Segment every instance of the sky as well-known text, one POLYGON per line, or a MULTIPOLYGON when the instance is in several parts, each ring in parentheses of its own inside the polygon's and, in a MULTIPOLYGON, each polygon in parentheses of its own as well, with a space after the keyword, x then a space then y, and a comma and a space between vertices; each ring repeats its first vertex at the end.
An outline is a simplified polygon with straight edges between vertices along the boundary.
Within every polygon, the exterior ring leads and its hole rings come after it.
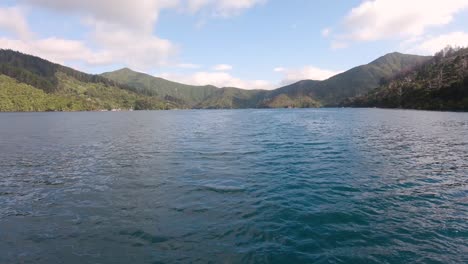
POLYGON ((237 87, 247 89, 272 89, 306 79, 323 80, 356 66, 368 63, 386 53, 397 52, 424 55, 431 55, 448 45, 459 46, 468 46, 468 0, 302 0, 71 0, 0 0, 0 48, 11 49, 34 55, 90 73, 99 73, 116 70, 125 67, 159 77, 188 84, 201 85, 211 84, 220 87, 237 87))

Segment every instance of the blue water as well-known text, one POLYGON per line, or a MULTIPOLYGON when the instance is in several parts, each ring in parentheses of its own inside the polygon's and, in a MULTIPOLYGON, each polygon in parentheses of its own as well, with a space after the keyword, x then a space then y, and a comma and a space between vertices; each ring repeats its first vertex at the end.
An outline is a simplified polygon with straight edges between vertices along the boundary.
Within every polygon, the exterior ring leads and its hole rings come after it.
POLYGON ((168 111, 111 113, 0 113, 0 263, 468 263, 468 113, 460 113, 366 109, 313 109, 303 110, 168 111))

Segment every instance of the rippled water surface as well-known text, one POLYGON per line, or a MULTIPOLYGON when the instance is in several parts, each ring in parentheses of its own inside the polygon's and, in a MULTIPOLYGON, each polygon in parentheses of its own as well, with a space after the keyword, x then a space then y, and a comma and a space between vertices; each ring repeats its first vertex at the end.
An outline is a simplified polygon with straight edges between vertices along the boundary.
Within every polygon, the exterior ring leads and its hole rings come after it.
POLYGON ((260 110, 137 112, 115 113, 0 113, 0 263, 468 263, 468 113, 458 113, 365 109, 321 109, 317 110, 260 110))

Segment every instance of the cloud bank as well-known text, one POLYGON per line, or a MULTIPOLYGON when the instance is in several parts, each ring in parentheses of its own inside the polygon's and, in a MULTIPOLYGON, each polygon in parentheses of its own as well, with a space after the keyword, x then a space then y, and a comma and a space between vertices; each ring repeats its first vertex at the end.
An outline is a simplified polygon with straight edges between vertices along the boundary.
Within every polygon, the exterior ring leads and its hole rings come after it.
POLYGON ((202 71, 191 74, 185 75, 180 74, 164 73, 157 76, 159 77, 176 81, 182 83, 204 86, 202 85, 213 85, 217 87, 233 87, 251 90, 254 89, 262 89, 269 90, 275 88, 269 81, 263 80, 244 80, 233 76, 229 73, 225 72, 210 72, 202 71))
POLYGON ((321 69, 317 67, 311 66, 305 66, 298 69, 289 69, 281 67, 274 68, 274 71, 282 74, 283 78, 279 85, 287 85, 303 80, 325 80, 329 78, 342 72, 343 71, 336 71, 321 69))
MULTIPOLYGON (((347 47, 356 42, 364 42, 384 40, 399 40, 403 42, 411 41, 413 45, 421 46, 417 50, 433 51, 434 47, 429 48, 428 45, 434 45, 439 42, 441 45, 452 44, 457 44, 460 38, 455 35, 442 35, 438 37, 431 44, 425 43, 418 43, 413 40, 418 39, 424 39, 428 38, 427 33, 430 29, 436 29, 447 25, 453 22, 455 16, 464 10, 468 9, 468 1, 462 0, 428 1, 426 0, 367 0, 350 10, 337 27, 332 32, 328 27, 322 32, 323 36, 331 38, 331 49, 342 49, 347 47)), ((438 46, 437 50, 443 48, 443 46, 438 46)))
MULTIPOLYGON (((40 38, 34 38, 28 25, 26 17, 19 7, 0 8, 0 30, 12 33, 16 38, 0 38, 0 44, 4 48, 10 48, 46 58, 55 62, 62 63, 78 60, 87 65, 103 65, 122 64, 138 70, 148 71, 156 67, 167 66, 174 63, 181 47, 167 39, 162 38, 155 34, 155 28, 161 11, 165 9, 188 10, 193 13, 202 12, 209 12, 216 16, 228 17, 237 14, 266 1, 262 0, 137 0, 130 1, 124 0, 18 0, 21 4, 27 7, 40 8, 63 14, 77 16, 89 30, 87 39, 66 39, 58 37, 40 38)), ((195 66, 192 62, 182 66, 195 66)))

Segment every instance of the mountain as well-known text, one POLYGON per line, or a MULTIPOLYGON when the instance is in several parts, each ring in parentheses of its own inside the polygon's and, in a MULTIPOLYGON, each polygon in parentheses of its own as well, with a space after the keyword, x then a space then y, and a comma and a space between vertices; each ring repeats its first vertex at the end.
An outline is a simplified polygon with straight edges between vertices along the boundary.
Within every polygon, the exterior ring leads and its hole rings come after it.
POLYGON ((196 107, 200 108, 277 108, 294 107, 305 108, 327 106, 335 106, 347 98, 362 95, 378 87, 382 81, 390 78, 399 72, 410 69, 422 64, 432 58, 427 56, 420 56, 397 53, 391 53, 377 59, 368 64, 356 67, 352 69, 332 77, 325 81, 305 80, 270 91, 251 91, 239 90, 219 91, 211 95, 196 107))
POLYGON ((102 74, 102 76, 115 81, 132 87, 146 94, 156 95, 162 98, 179 98, 186 107, 197 108, 253 108, 316 107, 336 105, 347 98, 362 95, 379 86, 381 80, 389 78, 402 70, 410 68, 427 61, 430 57, 403 54, 399 53, 390 53, 366 65, 359 66, 324 81, 304 80, 272 91, 246 90, 234 88, 217 88, 213 86, 191 86, 173 82, 141 73, 135 72, 127 68, 112 72, 102 74))
POLYGON ((146 74, 133 71, 127 68, 124 68, 116 71, 104 73, 101 76, 119 83, 122 83, 135 88, 140 93, 152 96, 157 96, 161 98, 177 98, 181 103, 187 107, 193 107, 215 93, 219 88, 210 85, 204 86, 192 86, 166 80, 146 74))
POLYGON ((91 75, 33 56, 10 50, 0 50, 0 111, 72 111, 118 109, 162 109, 178 107, 176 102, 142 94, 136 89, 130 86, 123 85, 98 75, 91 75))
POLYGON ((389 80, 385 80, 383 85, 365 95, 348 99, 342 102, 342 106, 365 107, 402 108, 416 109, 439 110, 468 110, 468 48, 460 49, 446 48, 430 60, 410 70, 401 72, 389 80))
POLYGON ((334 76, 324 81, 301 81, 278 89, 270 94, 276 96, 282 94, 299 98, 306 96, 310 98, 324 106, 332 106, 336 105, 348 97, 353 97, 365 94, 371 90, 378 87, 382 79, 390 78, 392 76, 403 70, 411 68, 421 64, 430 59, 430 57, 403 54, 399 53, 390 53, 375 60, 369 64, 356 67, 340 74, 334 76))
POLYGON ((247 90, 236 88, 229 87, 227 88, 219 88, 212 94, 204 100, 196 105, 195 108, 202 109, 231 109, 254 108, 258 108, 258 103, 263 97, 263 95, 268 92, 264 90, 247 90))
MULTIPOLYGON (((316 107, 342 105, 386 106, 378 100, 386 97, 382 94, 377 94, 378 91, 389 91, 384 87, 374 91, 374 89, 404 73, 411 72, 417 68, 438 64, 420 74, 415 73, 416 79, 411 82, 405 81, 407 85, 426 85, 423 79, 428 78, 430 87, 434 87, 433 74, 442 71, 444 76, 438 86, 463 84, 462 77, 456 78, 448 73, 450 67, 456 67, 459 71, 465 62, 463 55, 459 60, 446 53, 443 58, 418 56, 395 53, 388 54, 366 65, 359 66, 323 81, 305 80, 271 91, 261 90, 246 90, 235 88, 218 88, 214 86, 195 86, 182 84, 136 72, 126 68, 117 71, 94 75, 88 74, 32 56, 9 50, 0 50, 0 111, 71 111, 117 109, 161 109, 184 108, 210 109, 253 108, 316 107)), ((396 82, 404 82, 395 80, 386 87, 394 87, 396 82)), ((441 101, 448 97, 440 94, 441 101)))
POLYGON ((306 108, 310 107, 313 108, 322 106, 322 103, 317 100, 312 96, 308 93, 308 89, 317 85, 321 82, 320 81, 310 80, 305 80, 271 91, 266 94, 259 104, 259 106, 263 107, 272 108, 282 108, 289 107, 306 108))
POLYGON ((183 106, 187 108, 208 109, 226 109, 253 108, 257 107, 259 99, 261 94, 266 93, 266 91, 256 90, 246 90, 232 87, 220 88, 211 85, 199 86, 188 85, 174 82, 142 73, 136 72, 127 68, 111 72, 103 73, 101 76, 132 87, 145 94, 154 95, 164 98, 177 98, 183 106))

